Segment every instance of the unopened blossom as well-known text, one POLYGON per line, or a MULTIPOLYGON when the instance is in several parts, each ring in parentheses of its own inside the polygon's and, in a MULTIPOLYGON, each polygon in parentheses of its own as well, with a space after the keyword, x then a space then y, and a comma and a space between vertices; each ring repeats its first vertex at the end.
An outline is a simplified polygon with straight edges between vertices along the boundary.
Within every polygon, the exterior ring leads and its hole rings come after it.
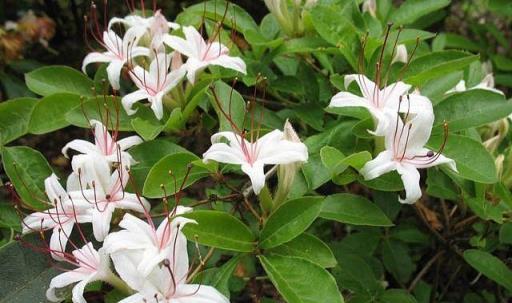
POLYGON ((362 96, 356 95, 347 91, 343 91, 333 96, 328 107, 362 107, 368 110, 375 120, 377 125, 375 131, 369 131, 375 135, 381 136, 384 135, 388 126, 390 120, 386 117, 386 113, 396 114, 396 110, 401 99, 407 99, 409 105, 400 107, 401 112, 407 112, 412 115, 421 115, 424 113, 428 113, 432 106, 429 99, 418 94, 407 94, 411 87, 410 85, 400 81, 391 84, 381 89, 372 81, 362 74, 352 74, 345 76, 344 84, 346 89, 354 81, 357 83, 360 89, 362 96))
POLYGON ((163 38, 163 42, 188 58, 184 66, 186 67, 188 80, 192 83, 194 83, 197 75, 199 73, 207 67, 211 65, 216 65, 235 70, 244 74, 246 74, 246 67, 245 63, 241 58, 229 56, 229 49, 225 46, 217 41, 205 41, 199 32, 193 26, 184 26, 182 29, 186 39, 172 35, 167 35, 163 38))
POLYGON ((447 94, 457 92, 463 92, 469 90, 479 89, 491 91, 498 94, 505 95, 502 91, 495 88, 495 82, 494 77, 492 73, 489 73, 484 77, 480 83, 472 87, 468 88, 467 88, 465 80, 460 80, 456 85, 456 86, 446 92, 447 94))
POLYGON ((211 137, 212 146, 203 154, 203 161, 206 162, 213 160, 223 163, 241 165, 241 170, 249 176, 251 181, 254 192, 258 195, 265 183, 264 165, 287 164, 307 161, 308 157, 307 147, 302 142, 294 142, 285 139, 282 131, 278 130, 274 130, 253 142, 247 140, 245 137, 230 131, 220 132, 211 137), (224 138, 228 143, 221 142, 224 138))
POLYGON ((73 303, 87 303, 83 295, 86 285, 95 281, 104 281, 113 284, 118 284, 118 278, 111 271, 109 267, 109 259, 102 249, 98 251, 94 249, 93 245, 89 242, 79 249, 75 249, 71 254, 66 253, 64 261, 71 264, 77 268, 61 274, 55 277, 51 280, 49 288, 46 293, 47 299, 53 302, 61 302, 66 298, 56 295, 56 289, 63 288, 69 285, 76 283, 72 290, 72 299, 73 303))
POLYGON ((73 172, 68 179, 68 190, 78 190, 90 187, 93 180, 101 180, 106 184, 108 179, 102 179, 106 171, 110 177, 110 167, 114 164, 119 164, 123 166, 128 167, 135 162, 126 150, 142 142, 141 138, 137 136, 131 136, 117 141, 118 132, 114 131, 112 136, 106 127, 100 122, 96 120, 91 120, 90 124, 93 129, 94 143, 80 139, 76 139, 66 144, 61 151, 67 158, 69 149, 79 152, 80 154, 73 156, 72 163, 73 172))
POLYGON ((424 147, 430 136, 431 131, 434 118, 432 111, 430 115, 417 116, 410 120, 406 120, 405 124, 398 115, 385 114, 391 120, 395 120, 395 125, 388 128, 385 137, 385 150, 376 156, 376 158, 366 163, 360 172, 364 176, 365 180, 371 180, 391 171, 395 170, 400 174, 405 190, 405 198, 399 198, 400 203, 415 203, 422 195, 420 184, 420 175, 418 169, 431 167, 436 165, 445 164, 454 171, 457 171, 455 163, 452 159, 446 157, 441 154, 442 148, 438 153, 424 147))
POLYGON ((43 211, 33 213, 24 218, 22 226, 24 234, 35 231, 53 230, 50 240, 49 247, 52 257, 58 260, 62 260, 62 251, 65 251, 68 240, 76 223, 87 223, 92 221, 92 215, 90 207, 87 203, 83 203, 71 200, 68 194, 60 184, 56 175, 54 174, 44 180, 45 187, 45 191, 48 197, 50 203, 53 207, 43 211))
POLYGON ((148 214, 147 218, 148 222, 140 219, 130 214, 125 214, 119 225, 122 230, 108 235, 104 242, 104 246, 108 253, 110 253, 115 266, 122 279, 128 283, 133 289, 140 289, 144 285, 146 277, 163 261, 170 258, 173 255, 179 254, 174 274, 176 280, 185 280, 188 268, 188 256, 186 252, 187 241, 181 230, 187 223, 197 223, 193 220, 178 215, 191 211, 191 209, 179 206, 174 213, 163 220, 158 227, 154 226, 148 214), (139 275, 134 275, 130 272, 129 267, 125 266, 126 262, 132 262, 139 275))
POLYGON ((392 63, 398 62, 407 63, 408 61, 408 55, 406 46, 403 44, 398 44, 396 48, 395 54, 392 60, 392 63))
POLYGON ((119 90, 120 86, 120 76, 122 68, 126 64, 130 64, 132 59, 141 56, 149 56, 150 52, 148 48, 142 47, 137 45, 141 36, 141 28, 137 27, 129 28, 121 39, 113 30, 104 31, 101 43, 106 50, 105 52, 93 52, 88 54, 84 59, 82 65, 82 69, 85 74, 87 65, 95 62, 108 63, 107 70, 108 78, 110 83, 115 90, 119 90))
POLYGON ((186 72, 185 68, 171 69, 174 58, 173 54, 160 53, 155 56, 150 65, 148 71, 138 65, 130 71, 130 77, 139 89, 123 97, 122 102, 124 108, 129 115, 135 114, 136 110, 132 108, 134 103, 141 100, 148 100, 155 115, 158 119, 162 119, 163 115, 163 97, 170 91, 180 83, 186 72))
POLYGON ((121 209, 130 210, 143 213, 150 209, 150 205, 148 201, 132 193, 125 192, 125 188, 129 179, 129 175, 125 167, 121 166, 110 175, 110 171, 103 171, 102 174, 108 174, 101 177, 92 189, 82 190, 78 192, 73 192, 74 201, 78 201, 82 204, 90 204, 92 217, 93 232, 96 240, 102 242, 107 235, 110 229, 110 224, 113 214, 116 209, 121 209), (107 180, 107 183, 101 184, 107 180))
POLYGON ((377 14, 377 1, 375 0, 364 0, 362 6, 362 12, 368 12, 371 16, 375 18, 377 14))

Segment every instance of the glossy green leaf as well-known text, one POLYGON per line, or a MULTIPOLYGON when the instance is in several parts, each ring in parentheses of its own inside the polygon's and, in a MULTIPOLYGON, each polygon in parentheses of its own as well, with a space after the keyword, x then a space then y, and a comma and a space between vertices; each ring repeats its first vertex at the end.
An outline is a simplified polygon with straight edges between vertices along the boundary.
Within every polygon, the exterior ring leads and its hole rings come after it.
POLYGON ((131 119, 122 107, 120 98, 109 96, 105 97, 101 96, 102 97, 93 97, 88 99, 84 102, 66 113, 65 118, 70 124, 84 128, 90 128, 88 120, 92 120, 92 119, 105 122, 108 114, 108 129, 116 129, 122 131, 132 131, 133 129, 130 121, 131 119), (117 121, 120 123, 117 125, 117 121))
POLYGON ((474 268, 485 276, 503 286, 510 291, 512 291, 512 271, 501 260, 489 253, 484 251, 473 249, 469 249, 464 252, 464 257, 465 261, 469 263, 474 268))
POLYGON ((348 289, 356 293, 364 293, 369 295, 375 297, 377 293, 381 291, 382 287, 379 282, 367 259, 359 255, 353 253, 339 252, 337 250, 336 254, 339 265, 333 269, 333 275, 342 286, 346 289, 348 289))
POLYGON ((397 25, 402 25, 411 24, 420 18, 432 12, 434 12, 450 4, 450 0, 431 0, 427 1, 421 0, 408 0, 401 4, 399 8, 394 11, 390 19, 397 25))
POLYGON ((319 214, 322 206, 323 197, 304 197, 302 198, 290 200, 280 205, 270 216, 264 226, 260 236, 260 242, 259 246, 264 249, 272 248, 289 241, 293 239, 305 231, 313 222, 319 214))
POLYGON ((204 168, 192 165, 190 164, 200 158, 190 153, 176 153, 167 156, 158 161, 150 170, 144 184, 143 191, 143 195, 149 198, 160 198, 165 196, 165 192, 168 196, 174 194, 184 182, 183 189, 191 185, 201 178, 208 176, 209 172, 204 168), (191 167, 190 172, 187 174, 189 164, 191 167), (178 188, 174 188, 176 184, 178 188), (173 176, 170 175, 171 172, 173 176))
POLYGON ((294 239, 288 242, 267 251, 272 254, 304 258, 325 268, 334 267, 337 263, 331 250, 326 244, 314 235, 307 233, 303 233, 294 239))
POLYGON ((235 217, 225 212, 205 210, 199 210, 183 215, 183 216, 196 221, 199 224, 187 224, 183 230, 184 233, 190 241, 196 241, 201 244, 208 246, 229 250, 243 252, 251 252, 256 248, 255 237, 249 228, 245 224, 235 217))
POLYGON ((234 271, 240 260, 242 255, 238 255, 233 257, 228 261, 219 267, 215 267, 207 269, 197 275, 194 279, 194 283, 212 286, 228 298, 230 297, 229 282, 232 276, 234 271))
MULTIPOLYGON (((214 85, 215 94, 211 91, 209 92, 211 104, 216 110, 220 125, 219 130, 222 131, 233 131, 233 127, 227 117, 229 117, 236 126, 241 129, 244 122, 245 112, 245 102, 242 96, 235 90, 233 88, 222 81, 217 81, 214 85)), ((251 119, 248 116, 247 119, 251 119)))
POLYGON ((92 89, 94 85, 93 81, 81 72, 66 66, 45 66, 25 74, 25 81, 30 90, 40 95, 45 96, 57 93, 67 93, 85 96, 93 96, 93 91, 92 89))
POLYGON ((382 242, 382 257, 383 263, 387 271, 391 273, 395 279, 402 283, 409 281, 415 269, 416 265, 411 258, 408 246, 397 240, 387 239, 382 242))
POLYGON ((403 289, 388 289, 380 295, 377 301, 377 302, 382 303, 417 303, 417 300, 410 294, 407 291, 403 289))
POLYGON ((55 93, 42 98, 35 106, 30 121, 29 128, 29 132, 35 134, 42 134, 54 131, 65 127, 69 125, 69 122, 64 118, 67 112, 80 105, 81 100, 79 95, 66 93, 55 93))
POLYGON ((44 180, 52 174, 52 170, 45 158, 39 151, 24 146, 18 147, 5 147, 2 151, 2 157, 4 169, 6 173, 16 190, 24 204, 38 210, 43 210, 49 207, 43 202, 47 200, 44 187, 44 180))
POLYGON ((450 131, 456 131, 479 126, 495 121, 508 116, 512 111, 512 101, 505 100, 504 96, 500 94, 486 90, 475 89, 459 93, 453 94, 438 104, 434 109, 435 119, 434 125, 441 129, 443 122, 447 122, 450 131))
POLYGON ((499 235, 499 239, 500 243, 505 244, 511 245, 512 243, 512 222, 507 222, 500 227, 499 235))
MULTIPOLYGON (((480 142, 474 140, 468 137, 453 134, 449 134, 443 153, 446 156, 452 159, 456 162, 457 168, 460 176, 466 179, 478 182, 489 184, 498 182, 496 168, 493 158, 480 142)), ((444 139, 440 136, 432 136, 427 144, 428 147, 434 150, 438 150, 444 139)))
POLYGON ((323 218, 345 223, 356 225, 379 226, 392 226, 393 224, 382 211, 378 206, 365 198, 361 196, 346 193, 342 193, 329 196, 325 198, 320 216, 323 218))
POLYGON ((38 100, 31 98, 19 98, 0 103, 0 145, 4 145, 24 135, 28 132, 31 114, 38 100))
POLYGON ((272 255, 266 256, 259 256, 260 261, 265 271, 272 282, 284 299, 289 303, 317 303, 320 297, 324 302, 335 303, 343 303, 344 301, 338 289, 336 282, 329 272, 314 263, 302 258, 288 257, 272 255))

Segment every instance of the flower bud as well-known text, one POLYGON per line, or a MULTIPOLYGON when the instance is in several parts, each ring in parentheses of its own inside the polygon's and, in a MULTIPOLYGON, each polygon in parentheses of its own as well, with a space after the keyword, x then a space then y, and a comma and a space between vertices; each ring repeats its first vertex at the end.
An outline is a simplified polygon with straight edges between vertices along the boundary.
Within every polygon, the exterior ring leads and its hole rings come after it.
POLYGON ((366 0, 363 2, 362 9, 363 13, 366 12, 368 12, 371 16, 375 18, 376 16, 377 5, 376 0, 366 0))

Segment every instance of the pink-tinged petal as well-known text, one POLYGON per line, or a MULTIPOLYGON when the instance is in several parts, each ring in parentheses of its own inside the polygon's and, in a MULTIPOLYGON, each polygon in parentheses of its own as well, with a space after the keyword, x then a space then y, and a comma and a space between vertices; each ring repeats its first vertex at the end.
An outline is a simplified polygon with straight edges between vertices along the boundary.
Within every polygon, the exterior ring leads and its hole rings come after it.
POLYGON ((56 217, 56 212, 55 207, 41 212, 36 212, 31 214, 27 216, 23 219, 22 230, 23 234, 29 233, 35 231, 44 230, 55 227, 58 223, 51 217, 56 217))
POLYGON ((184 66, 183 68, 179 68, 171 72, 166 76, 166 80, 162 85, 162 93, 166 94, 179 84, 181 80, 182 80, 186 73, 186 69, 184 66))
POLYGON ((197 57, 197 58, 206 50, 207 46, 202 36, 201 35, 194 27, 190 26, 184 26, 182 29, 185 36, 187 42, 190 46, 190 48, 194 51, 195 55, 192 57, 197 57))
POLYGON ((115 208, 109 203, 97 203, 94 210, 92 214, 92 219, 93 231, 96 241, 102 242, 108 234, 110 229, 110 224, 112 217, 113 212, 115 208))
POLYGON ((425 112, 418 114, 407 123, 405 127, 408 128, 410 124, 409 138, 406 137, 405 140, 408 139, 407 144, 407 149, 406 156, 415 155, 418 151, 422 149, 427 142, 429 140, 434 120, 434 116, 433 111, 425 112))
POLYGON ((120 89, 120 77, 121 71, 125 63, 125 61, 117 60, 112 60, 107 67, 107 73, 109 81, 113 89, 118 90, 120 89))
POLYGON ((378 177, 384 174, 396 169, 396 162, 392 159, 393 155, 392 152, 386 150, 380 153, 374 160, 368 161, 360 171, 361 175, 366 179, 364 180, 370 180, 378 177))
POLYGON ((122 151, 125 151, 130 148, 143 142, 143 140, 138 136, 130 136, 117 141, 117 143, 122 151))
POLYGON ((185 69, 186 67, 187 74, 187 78, 191 84, 195 83, 196 78, 198 73, 202 72, 206 67, 207 67, 208 63, 203 61, 200 61, 190 56, 184 65, 185 69))
MULTIPOLYGON (((60 252, 64 252, 66 249, 67 243, 73 229, 74 225, 74 221, 70 221, 66 222, 62 222, 53 229, 52 235, 50 239, 50 243, 49 246, 52 251, 51 255, 55 260, 59 261, 63 260, 63 256, 60 252)), ((53 218, 56 220, 58 218, 53 218)))
POLYGON ((346 89, 347 89, 352 82, 355 80, 358 85, 363 96, 371 102, 380 92, 380 90, 376 85, 374 82, 369 79, 364 75, 360 74, 349 74, 351 75, 346 75, 344 78, 344 85, 346 89))
POLYGON ((168 22, 168 27, 174 30, 179 29, 181 26, 177 23, 172 22, 168 22))
POLYGON ((420 175, 418 170, 415 166, 405 163, 400 164, 402 165, 397 165, 396 168, 397 172, 400 174, 405 189, 406 197, 403 199, 399 197, 399 203, 410 204, 414 203, 421 198, 422 194, 420 186, 420 175))
POLYGON ((107 50, 114 55, 118 56, 121 52, 120 52, 123 45, 123 41, 122 40, 113 30, 103 31, 103 43, 104 43, 107 50))
POLYGON ((154 233, 149 224, 142 220, 130 214, 125 214, 123 218, 119 224, 119 227, 123 228, 130 232, 131 233, 136 234, 140 234, 140 235, 145 237, 151 241, 154 237, 154 233))
POLYGON ((138 110, 132 108, 134 103, 135 103, 141 100, 148 99, 150 96, 147 92, 146 90, 138 90, 136 91, 124 96, 122 99, 122 104, 124 108, 128 115, 132 115, 136 113, 137 111, 138 110))
POLYGON ((51 177, 46 178, 44 182, 45 187, 45 191, 48 197, 51 204, 54 206, 56 202, 60 204, 63 200, 67 199, 67 193, 62 186, 58 180, 58 179, 56 175, 52 173, 51 177))
POLYGON ((261 190, 265 185, 264 163, 257 161, 252 164, 253 165, 246 163, 242 164, 241 168, 243 172, 247 174, 249 176, 255 194, 259 194, 261 190))
POLYGON ((68 177, 66 183, 66 189, 69 191, 79 191, 80 189, 80 182, 78 174, 74 172, 72 172, 68 177))
POLYGON ((74 156, 71 162, 72 168, 75 173, 80 172, 79 181, 81 184, 81 189, 92 188, 93 181, 95 185, 94 187, 97 195, 97 200, 104 198, 108 190, 110 181, 110 166, 106 158, 97 154, 83 154, 74 156))
POLYGON ((286 140, 281 140, 281 141, 272 146, 261 146, 260 153, 257 160, 267 164, 287 164, 297 162, 306 162, 308 159, 308 151, 306 145, 302 143, 288 141, 286 140))
POLYGON ((99 152, 98 148, 92 143, 84 140, 76 139, 75 139, 65 145, 62 149, 62 154, 66 157, 68 158, 68 150, 71 149, 84 154, 95 153, 99 152))
POLYGON ((229 300, 227 298, 214 288, 210 286, 195 284, 180 284, 177 288, 174 297, 176 302, 183 303, 229 303, 229 300))
POLYGON ((48 290, 46 291, 46 295, 47 299, 53 302, 60 302, 66 298, 63 297, 58 297, 55 292, 56 289, 62 288, 82 280, 89 276, 76 271, 70 271, 61 274, 53 278, 50 283, 48 290))
POLYGON ((113 139, 112 138, 107 128, 99 121, 93 119, 89 122, 93 130, 96 145, 103 155, 108 155, 112 153, 111 149, 114 145, 113 139))
POLYGON ((132 49, 135 49, 138 42, 146 32, 146 28, 142 26, 133 26, 128 29, 125 33, 123 38, 122 45, 123 51, 125 56, 132 55, 132 49))
POLYGON ((384 111, 380 109, 374 108, 369 108, 369 111, 373 118, 375 122, 376 126, 375 130, 368 130, 369 133, 375 136, 385 136, 389 129, 394 130, 396 125, 396 121, 398 116, 396 112, 390 111, 384 111))
POLYGON ((246 74, 246 65, 244 61, 241 58, 237 57, 233 57, 226 55, 222 55, 217 58, 210 61, 209 60, 209 64, 221 66, 228 69, 232 69, 241 73, 246 74))
POLYGON ((330 102, 329 107, 362 107, 367 108, 372 107, 372 106, 368 100, 359 96, 353 94, 348 92, 340 92, 333 96, 330 102))
POLYGON ((151 55, 151 51, 148 48, 144 47, 137 46, 130 50, 129 57, 127 57, 127 60, 142 56, 148 57, 151 55))
POLYGON ((115 268, 121 279, 127 283, 129 287, 135 290, 139 290, 143 289, 145 283, 145 279, 140 273, 137 269, 137 265, 139 261, 142 257, 142 250, 135 251, 122 251, 114 252, 110 255, 113 262, 115 268))
POLYGON ((148 237, 144 234, 138 233, 132 233, 125 230, 120 231, 111 233, 105 238, 103 246, 108 253, 123 252, 127 250, 143 250, 148 246, 153 245, 153 239, 148 237))
POLYGON ((108 55, 108 53, 91 52, 84 59, 82 65, 82 70, 85 74, 86 72, 86 68, 89 64, 94 63, 104 63, 112 61, 115 57, 108 55))

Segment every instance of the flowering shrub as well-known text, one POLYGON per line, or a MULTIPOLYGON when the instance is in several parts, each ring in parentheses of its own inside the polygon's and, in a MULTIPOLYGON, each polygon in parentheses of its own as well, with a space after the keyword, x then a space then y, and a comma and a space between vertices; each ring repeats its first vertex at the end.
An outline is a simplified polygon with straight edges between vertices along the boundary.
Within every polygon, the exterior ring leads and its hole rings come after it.
POLYGON ((512 112, 512 103, 495 84, 490 64, 481 62, 478 54, 441 47, 427 20, 449 5, 449 0, 407 1, 395 8, 390 1, 306 1, 264 0, 269 12, 258 24, 240 5, 214 0, 187 7, 171 22, 154 2, 152 8, 126 1, 131 13, 124 17, 107 17, 106 7, 92 6, 85 19, 85 37, 91 50, 84 58, 80 71, 64 66, 45 66, 25 74, 26 86, 41 98, 22 97, 0 103, 0 129, 1 155, 12 205, 2 204, 0 219, 9 216, 11 233, 1 250, 2 268, 1 302, 120 302, 124 303, 317 302, 508 302, 512 296, 512 272, 507 265, 512 239, 512 200, 508 117, 512 112), (24 135, 63 134, 58 130, 72 126, 86 131, 72 131, 76 138, 62 144, 61 155, 67 166, 62 171, 52 167, 41 153, 17 140, 24 135))

